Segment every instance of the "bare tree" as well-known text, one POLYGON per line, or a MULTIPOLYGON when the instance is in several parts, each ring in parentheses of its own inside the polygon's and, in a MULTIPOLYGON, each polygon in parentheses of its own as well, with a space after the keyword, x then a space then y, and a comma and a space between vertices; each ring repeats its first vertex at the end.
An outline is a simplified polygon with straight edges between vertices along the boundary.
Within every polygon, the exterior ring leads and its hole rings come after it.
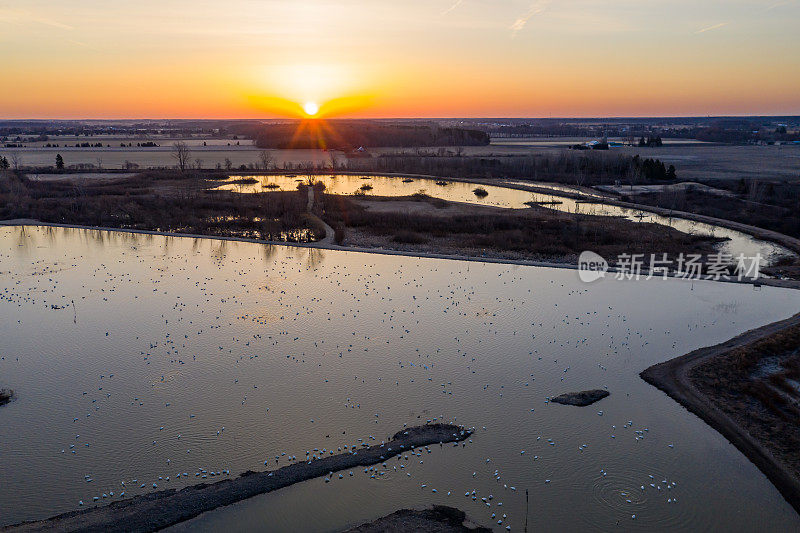
POLYGON ((261 169, 265 170, 269 170, 273 166, 274 162, 274 158, 267 150, 262 150, 259 154, 259 158, 261 169))
POLYGON ((233 165, 232 164, 231 160, 229 158, 225 158, 224 161, 224 165, 226 170, 231 170, 233 165))
POLYGON ((11 152, 9 155, 9 159, 11 163, 11 166, 15 173, 19 171, 23 163, 20 154, 17 152, 11 152))
POLYGON ((203 161, 202 159, 198 158, 196 158, 195 161, 195 167, 197 170, 201 170, 202 169, 203 161))
POLYGON ((756 179, 750 179, 748 185, 747 200, 752 203, 756 204, 760 202, 762 198, 764 190, 763 182, 756 179))
POLYGON ((173 152, 172 157, 177 161, 178 167, 181 172, 185 171, 188 165, 190 154, 190 150, 187 144, 182 141, 178 141, 173 144, 173 152))

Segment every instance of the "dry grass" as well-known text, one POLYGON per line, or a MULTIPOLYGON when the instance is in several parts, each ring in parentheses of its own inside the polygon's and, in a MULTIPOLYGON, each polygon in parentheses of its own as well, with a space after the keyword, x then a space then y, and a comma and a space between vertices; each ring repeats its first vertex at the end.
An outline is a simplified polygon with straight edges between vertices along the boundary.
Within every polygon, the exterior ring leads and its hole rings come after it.
POLYGON ((227 191, 207 191, 208 186, 217 184, 201 176, 166 171, 143 173, 130 178, 109 180, 42 182, 11 175, 0 179, 0 219, 30 218, 45 222, 247 238, 301 242, 318 239, 325 229, 306 217, 307 190, 242 195, 227 191))
POLYGON ((487 253, 510 258, 550 259, 571 260, 584 250, 591 249, 610 259, 622 253, 668 253, 671 257, 681 253, 710 253, 716 239, 689 235, 656 224, 636 223, 622 219, 566 214, 544 209, 506 210, 476 206, 471 210, 459 205, 457 209, 445 201, 417 194, 411 197, 389 198, 370 197, 369 202, 385 202, 388 206, 379 210, 366 209, 358 199, 344 196, 325 195, 325 219, 333 227, 341 227, 349 230, 348 241, 352 244, 360 244, 349 240, 349 236, 370 235, 370 242, 396 243, 413 247, 405 249, 429 252, 468 254, 479 256, 487 253), (411 210, 406 207, 409 201, 428 202, 440 208, 435 211, 425 210, 411 210), (398 210, 391 210, 391 203, 397 203, 398 210), (427 246, 423 249, 412 248, 416 245, 427 246))
POLYGON ((698 365, 690 371, 689 378, 698 390, 712 400, 717 407, 727 414, 791 468, 795 476, 800 474, 800 392, 789 380, 796 382, 800 374, 800 324, 753 343, 736 349, 698 365))
POLYGON ((635 202, 667 208, 681 210, 739 222, 774 231, 787 235, 800 238, 800 183, 752 182, 739 181, 729 181, 707 182, 707 184, 730 191, 731 196, 721 196, 697 189, 678 192, 639 194, 630 198, 635 202))

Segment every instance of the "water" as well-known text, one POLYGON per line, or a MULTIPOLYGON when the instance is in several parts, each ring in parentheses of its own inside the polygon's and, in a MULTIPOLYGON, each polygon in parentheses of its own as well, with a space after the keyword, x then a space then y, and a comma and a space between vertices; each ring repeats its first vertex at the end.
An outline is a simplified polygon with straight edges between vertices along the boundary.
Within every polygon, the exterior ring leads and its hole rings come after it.
MULTIPOLYGON (((706 235, 729 239, 718 246, 719 253, 728 254, 735 258, 742 254, 746 257, 754 257, 759 253, 766 263, 782 256, 795 256, 794 252, 773 242, 758 239, 748 234, 718 226, 675 217, 666 217, 650 212, 594 202, 577 201, 572 198, 555 194, 536 193, 507 187, 479 185, 490 194, 482 198, 476 196, 473 191, 478 185, 473 183, 419 178, 402 178, 394 176, 335 175, 315 175, 313 179, 324 182, 328 193, 343 195, 362 194, 366 196, 407 196, 422 192, 430 196, 450 201, 505 208, 520 209, 528 208, 531 201, 542 207, 568 213, 578 213, 588 215, 621 217, 634 222, 648 222, 670 227, 688 234, 706 235), (370 190, 361 189, 365 184, 372 186, 370 190)), ((245 178, 254 178, 258 182, 250 184, 227 183, 216 188, 244 193, 295 190, 298 184, 307 181, 302 175, 267 175, 261 176, 231 176, 229 182, 245 178), (273 188, 264 188, 270 184, 273 188)), ((529 185, 549 188, 565 192, 582 193, 573 187, 529 182, 508 181, 512 185, 529 185)), ((603 199, 599 193, 596 198, 603 199)))
POLYGON ((0 410, 0 480, 0 523, 6 524, 72 510, 104 493, 132 495, 197 483, 199 470, 239 472, 279 467, 315 448, 335 449, 373 436, 379 441, 401 428, 436 418, 477 427, 476 435, 463 447, 433 446, 430 453, 390 461, 373 480, 361 470, 326 484, 320 478, 206 514, 176 529, 217 530, 335 531, 407 507, 441 503, 458 506, 483 525, 521 530, 525 520, 525 488, 530 490, 529 526, 534 529, 605 530, 618 524, 633 529, 668 528, 797 531, 800 519, 760 472, 718 434, 637 376, 645 367, 794 314, 798 307, 797 293, 786 289, 676 280, 579 282, 575 271, 527 267, 60 228, 0 228, 0 385, 16 389, 18 398, 0 410), (608 386, 611 396, 586 409, 547 403, 546 398, 563 392, 608 386), (508 515, 500 527, 490 514, 508 515), (479 500, 492 494, 491 508, 479 500), (477 501, 463 496, 476 489, 477 501))

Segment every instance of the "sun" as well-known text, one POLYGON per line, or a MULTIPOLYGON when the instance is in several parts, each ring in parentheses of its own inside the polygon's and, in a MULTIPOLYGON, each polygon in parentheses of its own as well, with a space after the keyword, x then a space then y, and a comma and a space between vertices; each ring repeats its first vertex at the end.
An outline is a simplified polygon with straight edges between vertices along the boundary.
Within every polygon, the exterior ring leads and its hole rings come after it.
POLYGON ((317 103, 313 102, 307 102, 303 105, 303 109, 306 114, 311 117, 316 116, 319 111, 319 107, 317 103))

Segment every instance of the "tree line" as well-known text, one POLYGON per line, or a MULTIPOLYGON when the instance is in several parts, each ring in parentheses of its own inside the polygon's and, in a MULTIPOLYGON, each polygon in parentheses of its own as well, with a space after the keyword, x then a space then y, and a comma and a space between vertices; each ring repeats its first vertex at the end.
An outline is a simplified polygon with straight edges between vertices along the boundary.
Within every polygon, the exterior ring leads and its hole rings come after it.
POLYGON ((348 170, 357 172, 402 173, 461 178, 515 178, 585 185, 613 184, 618 181, 632 183, 671 180, 677 179, 675 166, 667 166, 658 159, 642 159, 638 156, 613 155, 606 153, 584 152, 566 152, 561 154, 540 154, 521 156, 500 156, 472 157, 396 154, 385 154, 372 158, 351 158, 348 162, 348 170))
POLYGON ((386 146, 405 147, 457 146, 475 146, 488 145, 490 141, 489 135, 483 131, 455 128, 445 128, 427 125, 386 124, 358 122, 340 122, 336 121, 263 125, 254 132, 255 145, 262 148, 271 148, 336 149, 348 151, 361 147, 365 148, 386 146))

